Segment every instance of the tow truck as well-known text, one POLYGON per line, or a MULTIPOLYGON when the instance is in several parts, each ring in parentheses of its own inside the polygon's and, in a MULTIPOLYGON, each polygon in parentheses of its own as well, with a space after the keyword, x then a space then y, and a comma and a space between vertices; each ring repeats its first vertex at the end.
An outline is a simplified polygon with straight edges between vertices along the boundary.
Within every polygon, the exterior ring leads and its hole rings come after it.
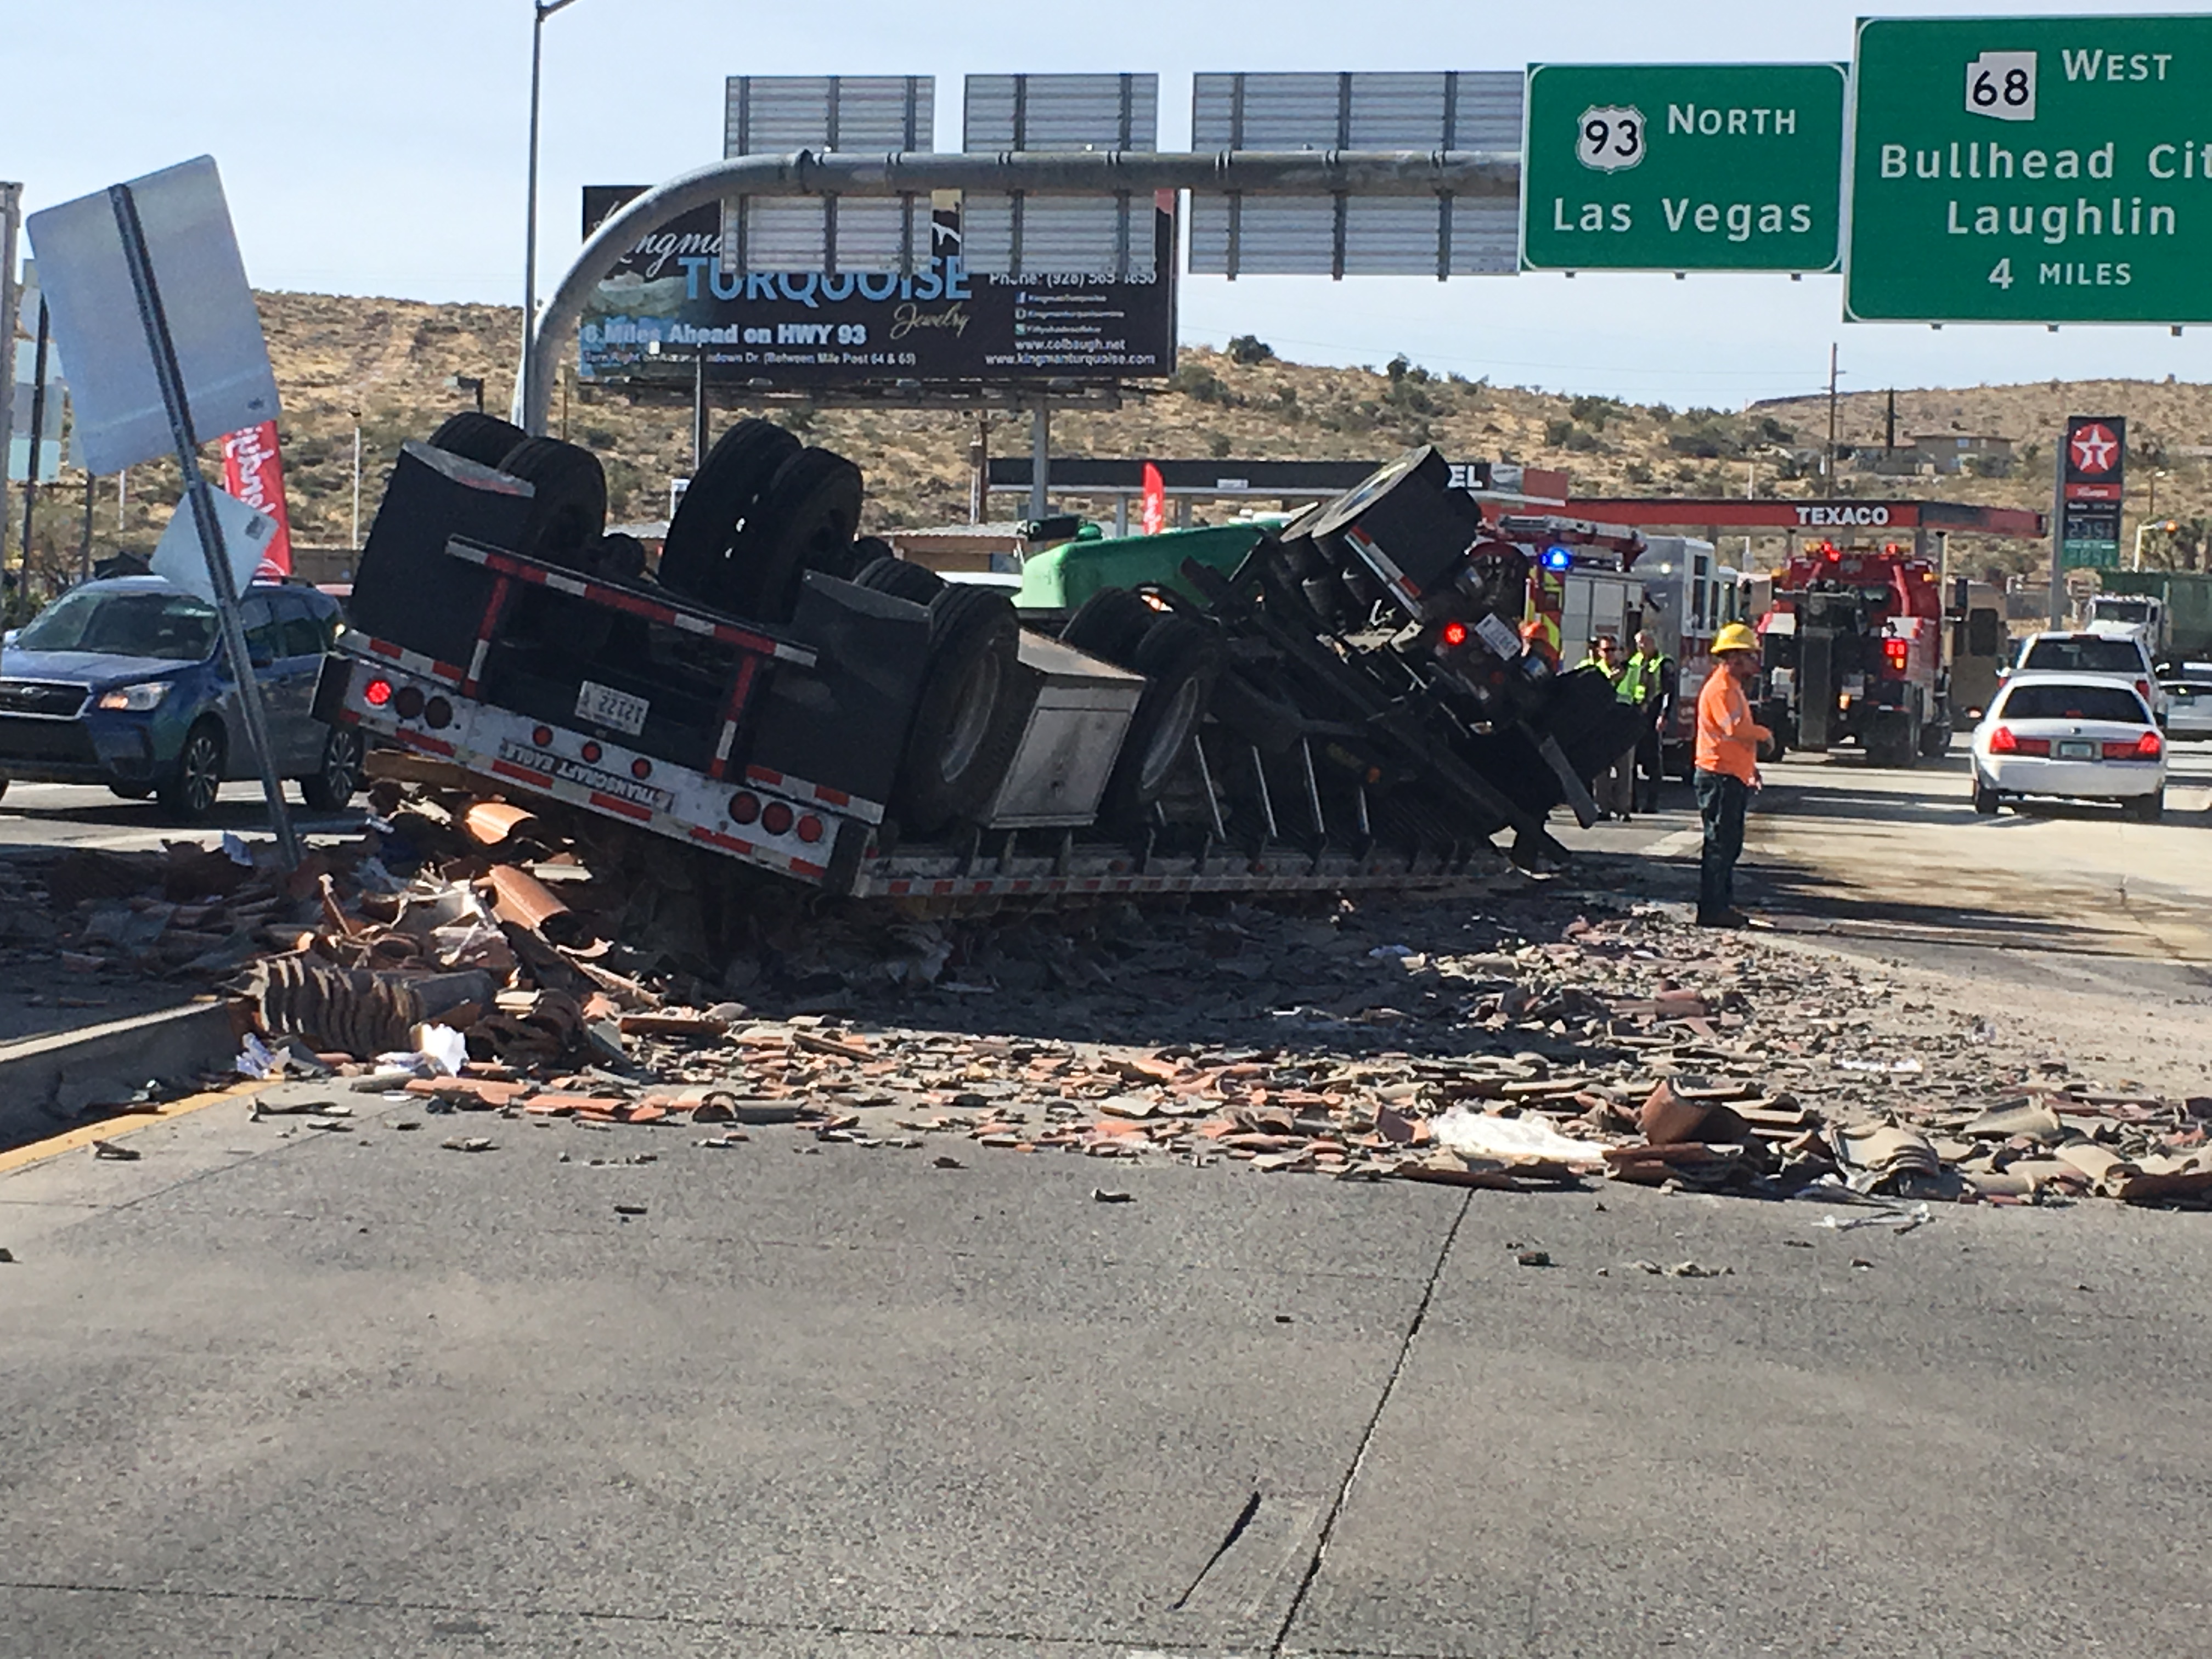
POLYGON ((1781 734, 1785 746, 1820 753, 1855 741, 1875 765, 1901 768, 1946 752, 1952 733, 1948 678, 1943 659, 1943 617, 1938 570, 1901 544, 1848 548, 1824 540, 1804 548, 1778 576, 1773 606, 1760 623, 1766 690, 1762 721, 1781 734))
POLYGON ((347 630, 317 690, 318 716, 447 764, 487 790, 557 801, 769 875, 837 894, 963 907, 1066 896, 1454 885, 1495 867, 1486 846, 1504 833, 1522 865, 1565 860, 1545 821, 1560 803, 1591 816, 1581 781, 1633 740, 1633 720, 1601 675, 1567 671, 1521 635, 1538 553, 1486 525, 1433 448, 1417 449, 1260 541, 1232 573, 1185 564, 1182 586, 1102 589, 1051 635, 1024 626, 1003 590, 944 580, 857 539, 859 470, 764 422, 743 422, 715 445, 675 514, 656 570, 629 538, 605 532, 605 478, 591 453, 469 414, 402 449, 358 565, 347 630))

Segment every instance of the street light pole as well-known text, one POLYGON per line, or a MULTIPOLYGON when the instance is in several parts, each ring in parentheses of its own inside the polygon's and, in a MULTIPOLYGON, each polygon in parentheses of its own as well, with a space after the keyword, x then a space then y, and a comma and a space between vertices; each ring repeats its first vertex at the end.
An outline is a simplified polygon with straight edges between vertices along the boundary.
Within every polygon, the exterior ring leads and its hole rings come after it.
POLYGON ((538 236, 539 125, 543 27, 546 19, 572 3, 575 0, 533 0, 533 25, 529 120, 526 230, 525 290, 522 316, 521 363, 518 379, 518 401, 524 409, 531 406, 535 315, 536 256, 538 236))

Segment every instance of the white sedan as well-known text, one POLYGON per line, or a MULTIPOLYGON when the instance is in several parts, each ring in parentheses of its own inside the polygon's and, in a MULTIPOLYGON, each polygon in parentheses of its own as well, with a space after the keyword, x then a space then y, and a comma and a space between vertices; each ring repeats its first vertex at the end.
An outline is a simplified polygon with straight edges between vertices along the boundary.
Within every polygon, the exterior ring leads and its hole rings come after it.
POLYGON ((2195 680, 2168 680, 2160 682, 2168 699, 2166 730, 2172 738, 2212 738, 2212 683, 2195 680))
POLYGON ((2065 674, 2018 672, 2007 678, 1996 702, 1972 735, 1973 805, 1977 813, 1994 815, 2006 799, 2033 796, 2118 802, 2132 817, 2154 823, 2161 817, 2167 763, 2166 742, 2144 699, 2130 685, 2065 674))

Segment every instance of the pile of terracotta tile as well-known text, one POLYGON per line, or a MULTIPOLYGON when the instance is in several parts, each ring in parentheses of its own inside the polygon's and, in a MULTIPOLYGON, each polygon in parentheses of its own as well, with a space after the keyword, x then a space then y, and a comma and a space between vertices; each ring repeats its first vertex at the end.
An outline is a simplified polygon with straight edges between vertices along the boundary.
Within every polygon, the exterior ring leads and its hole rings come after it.
POLYGON ((454 1109, 611 1123, 713 1125, 726 1141, 760 1124, 862 1148, 1147 1160, 1517 1188, 1609 1179, 1674 1189, 1779 1194, 1810 1187, 1902 1199, 2212 1200, 2212 1098, 2161 1098, 2124 1079, 2094 1080, 2038 1048, 2034 1032, 1912 1001, 1875 968, 1753 937, 1701 933, 1665 911, 1540 882, 1479 901, 1395 897, 943 918, 817 902, 653 837, 439 785, 386 781, 369 833, 281 876, 241 848, 173 845, 161 855, 71 854, 43 871, 65 969, 196 977, 231 993, 259 1045, 251 1069, 331 1072, 454 1109))

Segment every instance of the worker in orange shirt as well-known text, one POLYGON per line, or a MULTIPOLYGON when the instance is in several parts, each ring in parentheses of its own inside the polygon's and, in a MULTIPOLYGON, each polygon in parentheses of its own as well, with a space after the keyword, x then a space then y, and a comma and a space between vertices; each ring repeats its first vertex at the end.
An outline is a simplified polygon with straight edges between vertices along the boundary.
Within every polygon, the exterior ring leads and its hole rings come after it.
POLYGON ((1755 631, 1745 623, 1733 622, 1721 629, 1710 650, 1716 664, 1698 697, 1695 744, 1695 790, 1704 830, 1698 921, 1701 927, 1737 928, 1747 925, 1747 918, 1734 906, 1733 874, 1742 848, 1748 793, 1759 786, 1757 763, 1761 745, 1771 741, 1771 732, 1754 721, 1745 688, 1754 683, 1760 666, 1760 644, 1755 631))

